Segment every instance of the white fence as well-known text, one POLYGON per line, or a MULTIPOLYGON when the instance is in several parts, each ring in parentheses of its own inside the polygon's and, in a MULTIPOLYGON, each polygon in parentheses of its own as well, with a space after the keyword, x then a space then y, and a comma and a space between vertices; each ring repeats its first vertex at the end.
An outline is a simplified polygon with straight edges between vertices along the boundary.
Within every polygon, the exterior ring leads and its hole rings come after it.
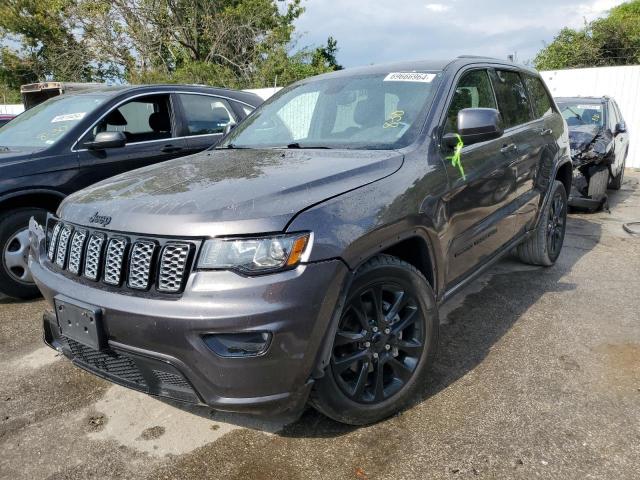
POLYGON ((626 166, 640 168, 640 65, 634 66, 606 67, 548 71, 540 72, 554 97, 573 96, 600 96, 607 95, 615 98, 627 125, 630 137, 630 148, 626 166))
POLYGON ((11 115, 17 115, 23 112, 25 107, 21 104, 0 104, 0 114, 11 115))

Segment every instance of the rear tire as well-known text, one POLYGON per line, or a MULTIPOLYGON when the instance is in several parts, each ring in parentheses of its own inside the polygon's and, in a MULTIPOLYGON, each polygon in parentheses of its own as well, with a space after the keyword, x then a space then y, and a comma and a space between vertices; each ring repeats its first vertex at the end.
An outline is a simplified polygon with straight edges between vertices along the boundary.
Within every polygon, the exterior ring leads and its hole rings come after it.
POLYGON ((19 299, 28 299, 35 298, 40 295, 39 291, 32 279, 27 266, 27 258, 29 250, 28 225, 30 218, 34 217, 42 225, 46 220, 47 211, 39 208, 22 208, 14 210, 5 213, 0 221, 0 293, 19 299))
POLYGON ((316 381, 311 396, 311 403, 318 411, 339 422, 354 425, 363 425, 377 422, 394 414, 406 407, 418 397, 424 386, 429 366, 437 348, 439 322, 434 294, 424 276, 413 266, 393 256, 379 255, 366 262, 357 272, 348 292, 337 330, 332 340, 331 359, 323 377, 316 381))
POLYGON ((539 225, 529 238, 523 243, 516 247, 516 253, 522 262, 533 265, 546 266, 553 266, 560 254, 564 239, 566 228, 567 204, 567 196, 565 188, 561 182, 556 180, 553 184, 549 200, 542 211, 539 225))

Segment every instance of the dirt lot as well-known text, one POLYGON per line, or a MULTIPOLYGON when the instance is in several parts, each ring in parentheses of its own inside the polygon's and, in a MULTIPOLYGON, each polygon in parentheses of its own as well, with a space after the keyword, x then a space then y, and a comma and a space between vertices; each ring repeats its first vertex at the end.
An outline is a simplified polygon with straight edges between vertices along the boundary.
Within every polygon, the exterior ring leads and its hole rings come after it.
POLYGON ((421 402, 397 417, 367 428, 350 428, 333 423, 310 410, 293 426, 210 412, 207 408, 189 411, 102 381, 72 366, 40 343, 41 301, 20 303, 0 298, 0 479, 293 479, 324 478, 351 479, 520 478, 639 478, 640 452, 640 237, 631 237, 622 230, 623 221, 640 220, 640 173, 630 171, 622 191, 610 195, 611 213, 571 214, 565 248, 557 265, 549 269, 531 268, 505 259, 443 310, 440 354, 421 402))

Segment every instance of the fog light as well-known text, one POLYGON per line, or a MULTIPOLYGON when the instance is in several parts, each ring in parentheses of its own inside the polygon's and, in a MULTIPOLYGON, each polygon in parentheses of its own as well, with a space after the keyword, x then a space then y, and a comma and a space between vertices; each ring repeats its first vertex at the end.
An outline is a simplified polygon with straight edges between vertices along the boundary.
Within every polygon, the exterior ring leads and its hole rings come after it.
POLYGON ((260 355, 268 349, 271 338, 271 333, 265 332, 248 332, 244 333, 224 334, 213 334, 203 336, 204 342, 212 351, 221 356, 226 357, 247 357, 260 355))

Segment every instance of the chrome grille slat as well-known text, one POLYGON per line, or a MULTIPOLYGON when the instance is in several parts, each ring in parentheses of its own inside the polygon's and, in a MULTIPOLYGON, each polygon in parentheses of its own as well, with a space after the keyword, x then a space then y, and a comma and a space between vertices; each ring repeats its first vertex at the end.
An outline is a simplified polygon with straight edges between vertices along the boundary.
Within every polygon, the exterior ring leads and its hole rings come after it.
POLYGON ((181 290, 190 249, 190 245, 182 243, 168 243, 164 248, 162 252, 160 264, 160 270, 158 282, 158 290, 162 292, 175 293, 181 290))
POLYGON ((122 274, 122 266, 127 243, 126 239, 115 237, 111 237, 107 245, 104 274, 104 282, 111 285, 120 285, 122 274))
POLYGON ((91 280, 97 280, 100 268, 102 248, 105 241, 105 236, 98 234, 92 234, 89 239, 86 252, 84 270, 84 276, 91 280))
POLYGON ((85 243, 87 236, 86 230, 76 230, 73 235, 70 248, 68 265, 67 269, 72 273, 77 275, 80 273, 81 261, 85 243))
POLYGON ((156 246, 154 242, 148 241, 138 241, 133 244, 129 266, 128 281, 129 287, 136 289, 146 290, 149 285, 149 279, 153 256, 156 246))
POLYGON ((60 231, 57 249, 55 262, 60 268, 64 268, 66 260, 69 241, 72 232, 72 228, 68 225, 64 225, 60 231))
POLYGON ((62 227, 62 223, 58 222, 53 228, 51 237, 48 250, 48 257, 50 261, 53 261, 57 242, 60 231, 62 227))

